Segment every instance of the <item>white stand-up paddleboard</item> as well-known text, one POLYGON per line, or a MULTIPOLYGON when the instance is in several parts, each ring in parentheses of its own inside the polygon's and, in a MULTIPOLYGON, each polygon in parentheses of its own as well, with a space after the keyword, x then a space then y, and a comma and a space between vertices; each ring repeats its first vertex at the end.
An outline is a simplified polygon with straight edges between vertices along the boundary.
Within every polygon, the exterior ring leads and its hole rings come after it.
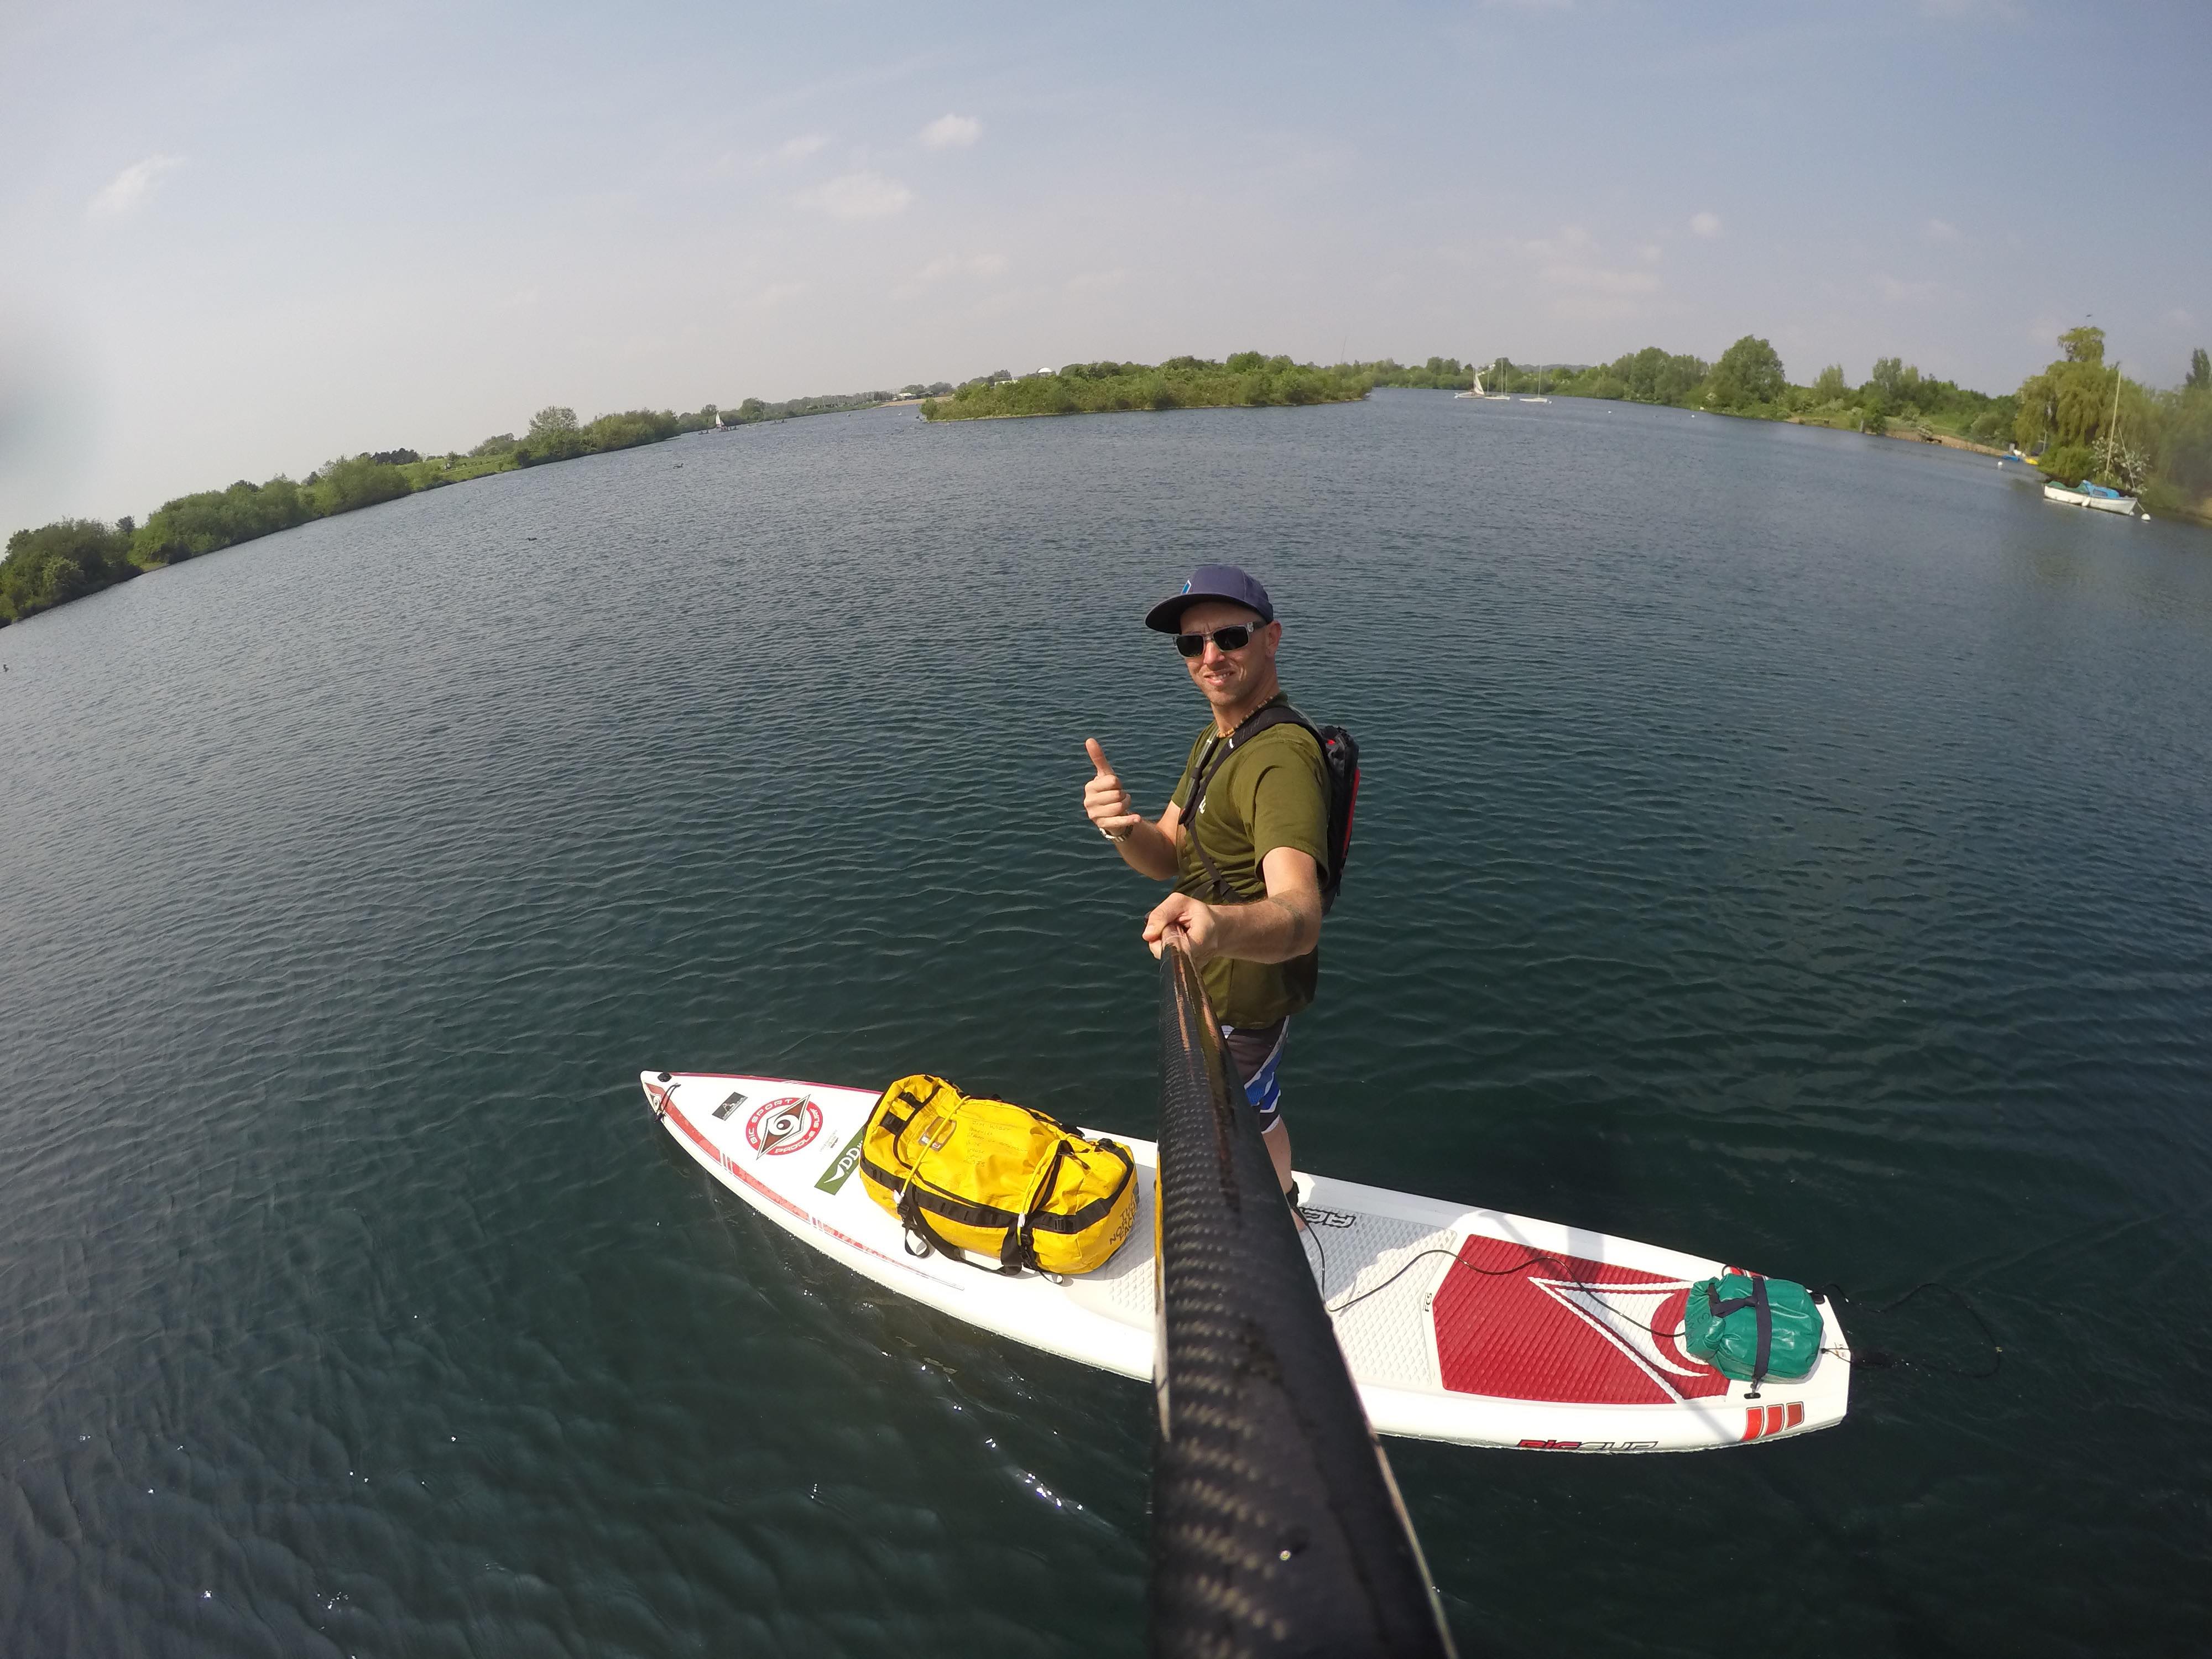
MULTIPOLYGON (((1685 1353, 1678 1340, 1691 1285, 1740 1268, 1583 1230, 1300 1173, 1297 1179, 1309 1257, 1373 1428, 1382 1433, 1478 1445, 1590 1452, 1696 1450, 1801 1434, 1839 1422, 1847 1408, 1850 1352, 1832 1305, 1823 1303, 1824 1351, 1807 1377, 1751 1387, 1685 1353)), ((649 1105, 681 1146, 730 1190, 785 1230, 872 1281, 992 1333, 1133 1378, 1150 1379, 1154 1358, 1153 1143, 1114 1135, 1135 1158, 1139 1206, 1129 1239, 1102 1269, 1065 1279, 909 1252, 898 1220, 872 1200, 858 1173, 860 1133, 876 1092, 746 1076, 646 1073, 641 1078, 649 1105)))

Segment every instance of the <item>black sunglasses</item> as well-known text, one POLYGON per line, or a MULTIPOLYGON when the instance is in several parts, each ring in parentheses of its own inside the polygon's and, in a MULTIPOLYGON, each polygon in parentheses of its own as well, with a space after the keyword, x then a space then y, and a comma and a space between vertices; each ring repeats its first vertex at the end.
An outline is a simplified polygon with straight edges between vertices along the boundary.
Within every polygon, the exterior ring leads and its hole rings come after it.
POLYGON ((1254 624, 1239 624, 1224 627, 1208 633, 1179 633, 1175 636, 1177 651, 1185 659, 1200 658, 1209 638, 1223 653, 1232 653, 1244 648, 1255 633, 1268 624, 1261 623, 1254 624))

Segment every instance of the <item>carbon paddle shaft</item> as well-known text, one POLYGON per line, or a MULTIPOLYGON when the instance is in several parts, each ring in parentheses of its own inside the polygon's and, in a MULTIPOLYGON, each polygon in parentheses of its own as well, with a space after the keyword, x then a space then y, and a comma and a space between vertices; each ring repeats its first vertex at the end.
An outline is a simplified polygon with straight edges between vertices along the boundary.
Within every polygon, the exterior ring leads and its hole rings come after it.
POLYGON ((1152 1468, 1149 1650, 1161 1659, 1285 1659, 1293 1656, 1449 1656, 1454 1651, 1403 1505, 1346 1368, 1251 1109, 1232 1078, 1194 966, 1179 946, 1162 952, 1161 1104, 1156 1186, 1158 1430, 1152 1468))

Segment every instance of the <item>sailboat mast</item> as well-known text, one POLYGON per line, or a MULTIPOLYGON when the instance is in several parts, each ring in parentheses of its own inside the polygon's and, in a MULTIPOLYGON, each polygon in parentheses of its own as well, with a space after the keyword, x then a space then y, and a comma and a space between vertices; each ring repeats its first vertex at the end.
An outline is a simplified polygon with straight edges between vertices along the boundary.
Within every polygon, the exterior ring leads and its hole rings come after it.
POLYGON ((2112 455, 2117 430, 2117 421, 2121 379, 2120 366, 2115 362, 2115 391, 2111 418, 2108 422, 2105 471, 2108 480, 2112 479, 2112 455))

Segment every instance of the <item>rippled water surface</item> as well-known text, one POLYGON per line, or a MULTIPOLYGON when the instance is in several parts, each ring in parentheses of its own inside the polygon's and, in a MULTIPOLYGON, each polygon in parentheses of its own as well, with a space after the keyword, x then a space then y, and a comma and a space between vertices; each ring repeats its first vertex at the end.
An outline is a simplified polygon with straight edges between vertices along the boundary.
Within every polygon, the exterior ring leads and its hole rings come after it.
POLYGON ((2187 1652, 2212 1629, 2212 537, 2049 507, 1978 456, 1602 404, 1485 404, 1400 392, 1349 407, 926 426, 896 410, 696 438, 413 497, 161 573, 0 633, 0 1648, 11 1654, 476 1656, 1133 1652, 1141 1645, 1149 1397, 1139 1386, 1008 1346, 866 1285, 757 1220, 691 1165, 641 1107, 641 1066, 762 1071, 862 1085, 921 1068, 1127 1133, 1150 1132, 1155 978, 1135 932, 1151 896, 1080 820, 1084 737, 1097 735, 1154 811, 1203 713, 1171 653, 1135 620, 1194 561, 1246 562, 1277 594, 1293 696, 1360 733, 1366 763, 1355 861, 1286 1069, 1286 1109, 1306 1168, 1601 1228, 1846 1288, 1858 1342, 1967 1370, 1986 1358, 1970 1321, 1935 1295, 1881 1319, 1864 1310, 1932 1278, 1963 1291, 2004 1344, 1998 1378, 1863 1372, 1844 1427, 1782 1445, 1692 1457, 1589 1460, 1393 1443, 1391 1455, 1462 1642, 1513 1654, 2066 1654, 2187 1652))

